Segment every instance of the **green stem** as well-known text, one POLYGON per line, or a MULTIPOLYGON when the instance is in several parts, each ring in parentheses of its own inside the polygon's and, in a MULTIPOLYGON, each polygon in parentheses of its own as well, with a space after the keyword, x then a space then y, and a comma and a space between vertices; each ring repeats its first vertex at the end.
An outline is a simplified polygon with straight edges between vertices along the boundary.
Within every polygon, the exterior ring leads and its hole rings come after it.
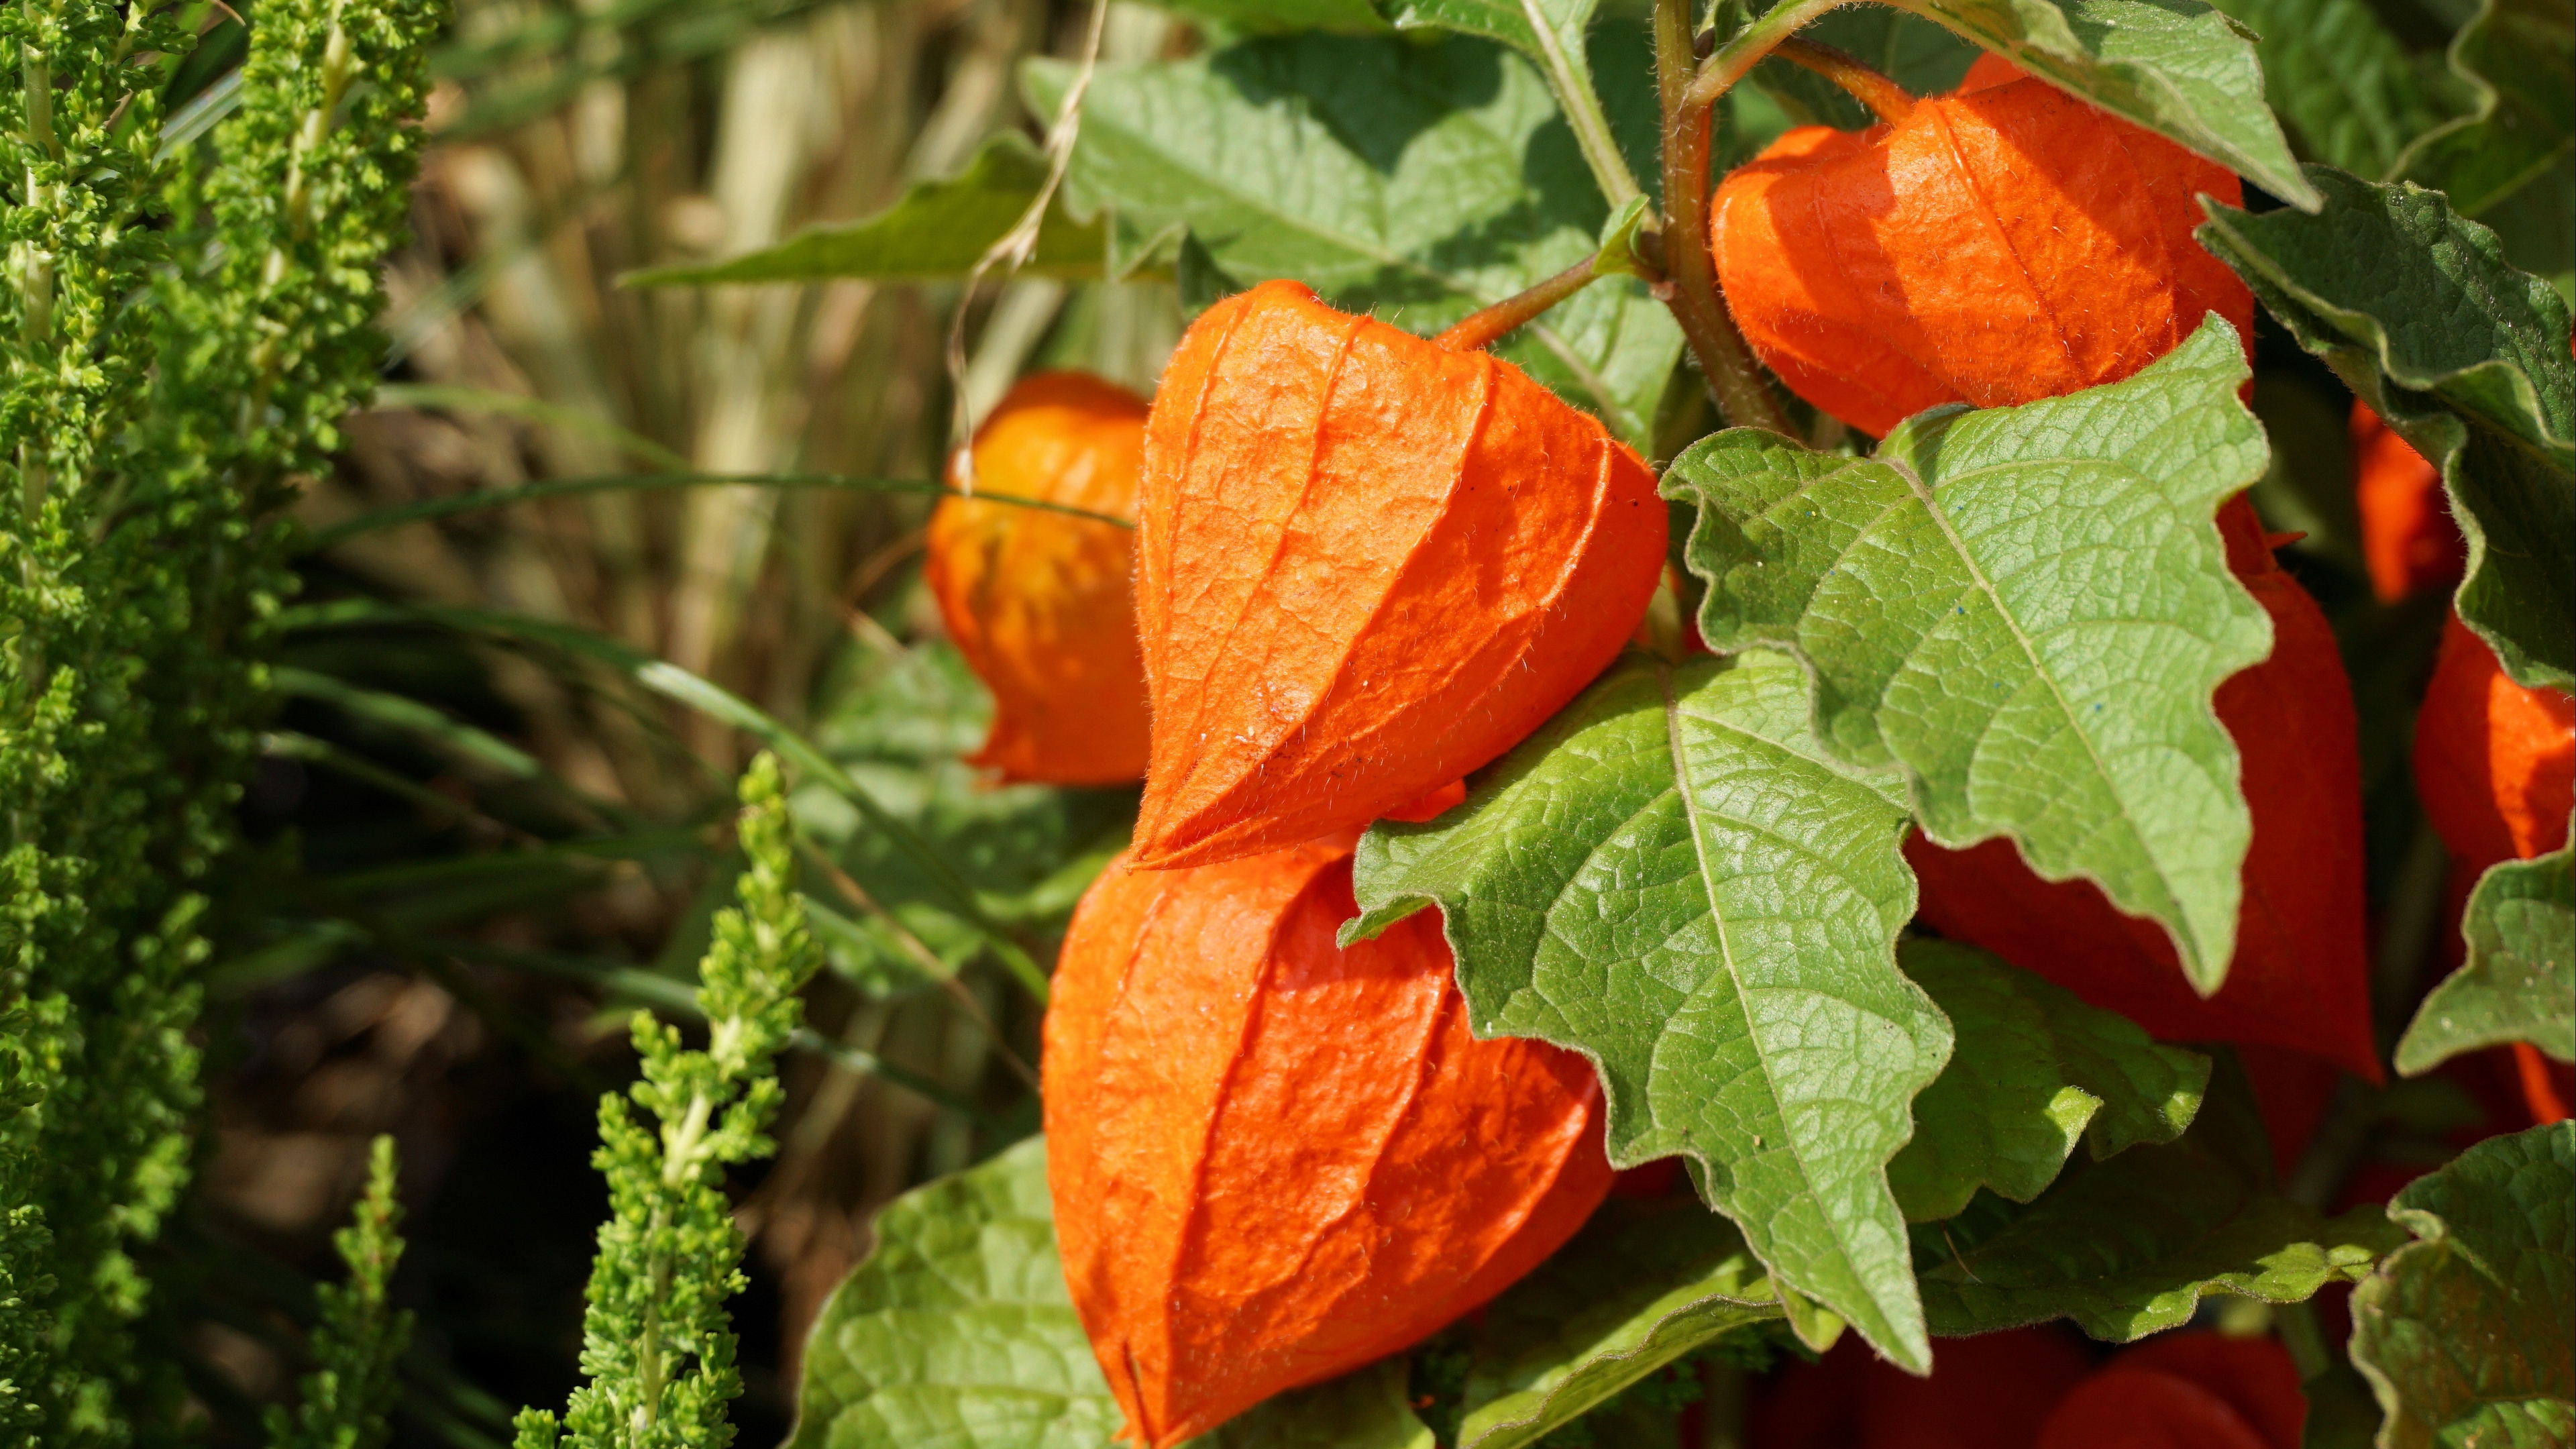
POLYGON ((1916 99, 1890 78, 1840 49, 1794 35, 1780 41, 1775 52, 1779 57, 1826 79, 1869 109, 1882 122, 1893 126, 1909 118, 1916 99))
MULTIPOLYGON (((1664 120, 1662 172, 1666 209, 1662 262, 1672 287, 1666 300, 1698 361, 1726 424, 1761 427, 1793 437, 1791 423, 1761 376, 1760 370, 1719 295, 1707 229, 1709 144, 1712 109, 1724 86, 1698 100, 1699 83, 1692 72, 1694 57, 1690 0, 1656 0, 1654 28, 1659 90, 1664 120)), ((1800 0, 1773 12, 1773 16, 1814 6, 1821 12, 1821 0, 1800 0)), ((1773 21, 1768 15, 1755 29, 1773 21)))
POLYGON ((1433 338, 1435 345, 1454 352, 1479 351, 1528 322, 1597 279, 1594 256, 1585 259, 1518 294, 1473 313, 1433 338))
POLYGON ((1849 0, 1794 0, 1761 16, 1721 47, 1699 70, 1690 83, 1686 103, 1710 108, 1755 65, 1803 27, 1849 0))
POLYGON ((1542 64, 1579 147, 1614 214, 1643 193, 1618 146, 1586 70, 1578 69, 1537 0, 1521 0, 1522 9, 1541 50, 1542 64))

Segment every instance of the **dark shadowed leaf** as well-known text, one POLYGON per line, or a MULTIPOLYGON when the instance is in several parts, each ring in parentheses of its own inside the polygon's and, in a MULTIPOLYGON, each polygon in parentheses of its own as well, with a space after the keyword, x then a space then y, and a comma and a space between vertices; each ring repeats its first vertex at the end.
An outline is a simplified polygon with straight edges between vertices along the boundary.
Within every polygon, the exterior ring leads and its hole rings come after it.
POLYGON ((1948 1066, 1914 1101, 1915 1135, 1889 1165, 1888 1179, 1909 1222, 1954 1217, 1982 1187, 2015 1202, 2029 1202, 2054 1180, 2080 1140, 2098 1161, 2141 1143, 2170 1142, 2190 1126, 2211 1070, 2206 1056, 2155 1042, 2125 1017, 2086 1005, 2070 992, 1970 946, 1919 939, 1900 948, 1900 965, 1948 1016, 1958 1041, 1948 1066))
POLYGON ((2378 1442, 2382 1449, 2425 1449, 2492 1445, 2502 1449, 2576 1443, 2576 1122, 2563 1122, 2476 1144, 2449 1165, 2410 1184, 2389 1204, 2388 1213, 2418 1239, 2392 1254, 2353 1295, 2352 1362, 2371 1382, 2387 1418, 2378 1442))
POLYGON ((2546 282, 2509 267, 2491 230, 2458 216, 2444 196, 2409 185, 2377 186, 2323 167, 2310 168, 2327 208, 2314 217, 2287 211, 2253 214, 2219 206, 2199 232, 2204 244, 2243 275, 2266 307, 2422 454, 2442 466, 2454 514, 2469 542, 2469 571, 2455 601, 2464 620, 2493 646, 2508 671, 2524 684, 2576 688, 2576 364, 2569 356, 2569 307, 2546 282))
POLYGON ((2576 12, 2561 0, 2484 0, 2474 18, 2455 36, 2448 55, 2450 67, 2477 99, 2470 113, 2421 138, 2396 164, 2403 178, 2445 191, 2459 213, 2478 218, 2517 192, 2566 167, 2576 149, 2576 12))
POLYGON ((2305 1300, 2328 1282, 2357 1280, 2404 1237, 2377 1209, 2366 1207, 2333 1220, 2278 1195, 2270 1187, 2271 1153, 2250 1090, 2231 1061, 2218 1075, 2191 1130, 2170 1145, 2136 1147, 2103 1163, 2077 1162, 2028 1208, 1981 1195, 1961 1217, 1915 1229, 1925 1306, 1935 1333, 1965 1336, 2063 1316, 2097 1339, 2125 1342, 2187 1322, 2204 1292, 2222 1291, 2278 1303, 2305 1300))
POLYGON ((2218 6, 2260 36, 2258 50, 2269 99, 2300 143, 2305 156, 2375 179, 2387 178, 2406 148, 2445 119, 2419 78, 2413 61, 2365 0, 2217 0, 2218 6))

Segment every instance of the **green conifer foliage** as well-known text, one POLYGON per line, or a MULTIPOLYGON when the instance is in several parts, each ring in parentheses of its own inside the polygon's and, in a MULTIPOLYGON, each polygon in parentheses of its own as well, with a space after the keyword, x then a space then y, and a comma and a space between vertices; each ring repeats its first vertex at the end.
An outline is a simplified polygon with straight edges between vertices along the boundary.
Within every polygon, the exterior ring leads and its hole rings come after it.
POLYGON ((601 1144, 593 1161, 608 1177, 612 1214, 599 1230, 581 1364, 591 1381, 575 1392, 561 1422, 550 1412, 529 1409, 518 1418, 518 1449, 720 1449, 734 1438, 725 1407, 741 1391, 725 1300, 746 1284, 739 1267, 744 1245, 722 1187, 724 1168, 774 1151, 765 1129, 782 1100, 773 1060, 795 1031, 802 1011, 796 993, 819 963, 798 892, 785 801, 775 758, 764 753, 742 779, 739 834, 748 865, 737 886, 739 907, 718 914, 711 950, 701 963, 697 1000, 709 1024, 706 1050, 683 1050, 679 1030, 639 1010, 632 1026, 644 1077, 626 1093, 604 1094, 600 1106, 601 1144), (651 1117, 648 1125, 629 1108, 628 1096, 651 1117))
POLYGON ((9 830, 0 862, 0 1004, 14 1011, 19 1108, 0 1131, 0 1354, 26 1344, 0 1424, 22 1403, 45 1445, 123 1444, 166 1417, 176 1385, 127 1332, 148 1294, 128 1249, 153 1236, 186 1182, 198 1062, 186 1036, 197 1015, 203 888, 225 849, 265 695, 266 620, 287 587, 278 506, 335 444, 334 421, 374 386, 377 262, 402 225, 433 8, 422 0, 277 0, 259 7, 236 113, 205 147, 163 149, 159 87, 190 42, 172 7, 30 0, 0 8, 18 85, 0 90, 0 228, 9 284, 0 290, 0 463, 10 507, 0 508, 0 802, 9 830), (50 1291, 9 1257, 35 1231, 50 1231, 50 1291))
POLYGON ((395 1365, 410 1337, 411 1315, 389 1309, 389 1283, 405 1246, 398 1232, 401 1212, 396 1196, 398 1170, 394 1139, 380 1134, 373 1142, 368 1186, 349 1225, 335 1232, 333 1242, 351 1275, 347 1284, 320 1287, 321 1319, 311 1341, 319 1368, 300 1382, 302 1401, 294 1416, 273 1405, 267 1423, 271 1449, 377 1449, 387 1440, 387 1414, 396 1393, 395 1365))

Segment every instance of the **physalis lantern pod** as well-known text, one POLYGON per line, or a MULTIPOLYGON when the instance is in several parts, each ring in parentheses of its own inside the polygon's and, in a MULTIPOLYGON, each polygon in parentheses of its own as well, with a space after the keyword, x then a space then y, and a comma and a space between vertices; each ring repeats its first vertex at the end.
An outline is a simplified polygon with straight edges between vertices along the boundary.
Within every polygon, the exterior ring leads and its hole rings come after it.
MULTIPOLYGON (((1148 723, 1131 588, 1131 531, 1113 524, 1016 504, 950 497, 935 509, 928 529, 926 576, 952 639, 993 695, 995 713, 985 744, 968 761, 998 769, 1006 780, 1072 785, 1116 784, 1140 778, 1146 765, 1148 723)), ((1134 393, 1086 373, 1050 372, 1023 378, 1000 401, 972 439, 975 493, 1034 500, 1127 519, 1134 515, 1148 404, 1134 393)))
POLYGON ((1873 436, 1926 407, 1963 401, 1982 408, 2017 405, 2127 378, 2181 342, 2215 309, 2250 340, 2252 297, 2244 283, 2194 241, 2201 192, 2233 205, 2242 198, 2236 176, 2143 129, 2105 114, 1990 55, 1955 94, 1919 100, 1904 121, 1855 133, 1814 126, 1793 129, 1723 181, 1711 203, 1711 245, 1727 304, 1750 344, 1801 398, 1873 436))
POLYGON ((1138 622, 1153 710, 1152 758, 1134 845, 1137 865, 1158 869, 1243 858, 1362 825, 1494 759, 1564 705, 1612 660, 1642 617, 1664 567, 1666 515, 1647 466, 1600 425, 1509 365, 1478 352, 1453 352, 1375 320, 1331 310, 1296 282, 1272 281, 1213 306, 1188 330, 1163 379, 1148 429, 1138 557, 1138 622))
POLYGON ((2524 688, 2504 672, 2493 651, 2454 614, 2450 614, 2415 733, 2414 764, 2419 792, 2428 818, 2460 863, 2477 872, 2508 859, 2528 859, 2553 850, 2565 842, 2576 789, 2576 701, 2560 690, 2524 688))
POLYGON ((1344 951, 1335 931, 1355 913, 1348 845, 1313 843, 1262 857, 1182 870, 1138 872, 1114 862, 1079 905, 1062 952, 1044 1028, 1043 1091, 1051 1195, 1069 1292, 1136 1443, 1160 1449, 1206 1431, 1279 1391, 1323 1380, 1403 1348, 1490 1299, 1570 1238, 1610 1189, 1599 1083, 1583 1058, 1539 1041, 1472 1037, 1436 913, 1422 913, 1344 951))

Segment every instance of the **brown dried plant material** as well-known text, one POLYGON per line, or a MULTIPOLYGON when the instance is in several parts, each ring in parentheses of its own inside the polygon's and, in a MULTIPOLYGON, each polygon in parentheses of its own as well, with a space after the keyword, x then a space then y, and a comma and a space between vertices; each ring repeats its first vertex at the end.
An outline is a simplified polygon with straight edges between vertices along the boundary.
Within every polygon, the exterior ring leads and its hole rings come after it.
POLYGON ((2238 178, 2163 138, 2099 111, 1989 55, 1952 95, 1921 99, 1903 122, 1854 133, 1819 127, 1794 128, 1725 179, 1711 203, 1711 245, 1728 306, 1755 351, 1806 401, 1873 436, 1926 407, 1964 401, 1981 408, 2020 404, 2124 379, 2179 344, 2215 309, 2251 342, 2252 296, 2242 281, 2195 242, 2201 192, 2238 204, 2238 178))
POLYGON ((1148 430, 1138 558, 1138 622, 1153 705, 1152 759, 1136 839, 1136 863, 1158 869, 1242 858, 1362 825, 1494 759, 1565 704, 1615 656, 1642 616, 1664 565, 1665 513, 1649 469, 1599 425, 1512 367, 1478 352, 1450 352, 1391 326, 1328 309, 1297 283, 1273 281, 1217 304, 1192 325, 1167 369, 1148 430))
MULTIPOLYGON (((1006 780, 1072 785, 1116 784, 1144 775, 1149 726, 1131 584, 1132 531, 1111 524, 1013 504, 952 497, 940 502, 928 527, 926 575, 951 637, 994 697, 994 717, 986 742, 968 761, 998 769, 1006 780)), ((1081 372, 1046 372, 1022 379, 1002 398, 972 440, 976 493, 1031 499, 1128 519, 1135 512, 1148 404, 1122 387, 1081 372)))
POLYGON ((1184 870, 1142 872, 1114 863, 1080 904, 1064 947, 1045 1024, 1043 1101, 1056 1226, 1071 1295, 1136 1443, 1160 1449, 1210 1429, 1277 1392, 1328 1378, 1407 1346, 1493 1297, 1568 1239, 1609 1191, 1599 1086, 1584 1059, 1541 1041, 1472 1037, 1436 913, 1422 913, 1345 952, 1334 944, 1338 926, 1355 914, 1347 843, 1312 843, 1265 856, 1184 870))

